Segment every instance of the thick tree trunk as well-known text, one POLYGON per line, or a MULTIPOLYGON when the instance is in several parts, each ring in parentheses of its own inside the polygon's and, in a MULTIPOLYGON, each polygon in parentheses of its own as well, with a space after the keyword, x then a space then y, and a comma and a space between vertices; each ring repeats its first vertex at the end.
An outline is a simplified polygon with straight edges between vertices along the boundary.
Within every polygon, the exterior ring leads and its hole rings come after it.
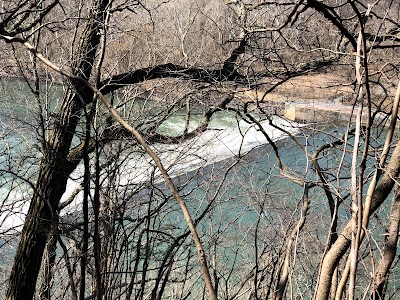
MULTIPOLYGON (((327 300, 329 297, 332 280, 334 272, 340 260, 347 251, 350 245, 351 239, 351 220, 345 227, 342 232, 325 257, 322 263, 321 272, 315 297, 315 300, 327 300)), ((391 158, 386 169, 386 171, 379 184, 374 191, 372 195, 370 211, 370 215, 386 200, 392 190, 395 183, 394 179, 400 174, 400 141, 398 141, 391 158)))
POLYGON ((397 245, 398 241, 399 230, 400 220, 400 187, 398 186, 392 203, 390 217, 390 222, 389 227, 388 234, 383 251, 383 255, 378 265, 371 287, 371 299, 375 300, 384 299, 385 297, 385 287, 387 284, 388 277, 390 268, 396 256, 397 245))
POLYGON ((35 290, 36 282, 40 268, 42 257, 52 225, 58 220, 57 209, 61 197, 65 191, 67 182, 68 176, 73 170, 75 165, 67 161, 66 159, 73 135, 78 121, 79 111, 76 104, 76 97, 72 96, 67 96, 65 102, 59 125, 54 131, 52 135, 49 148, 41 162, 39 174, 36 186, 36 190, 31 201, 30 207, 26 218, 17 250, 9 282, 9 286, 6 299, 32 299, 35 290))
MULTIPOLYGON (((45 246, 53 224, 58 221, 57 209, 61 198, 65 191, 68 178, 79 162, 67 160, 71 144, 82 110, 82 100, 90 103, 93 94, 85 87, 75 83, 75 94, 69 92, 65 96, 56 122, 41 163, 36 187, 24 225, 14 261, 9 281, 9 285, 6 296, 6 300, 28 300, 33 298, 45 246)), ((94 0, 90 14, 79 45, 76 54, 77 59, 73 66, 73 72, 86 78, 90 77, 95 56, 100 40, 100 27, 103 23, 105 16, 105 10, 108 4, 108 0, 94 0)))
POLYGON ((50 300, 52 297, 51 287, 53 279, 53 267, 55 263, 56 259, 57 235, 53 229, 48 240, 45 251, 41 270, 39 279, 40 285, 36 294, 36 300, 50 300))

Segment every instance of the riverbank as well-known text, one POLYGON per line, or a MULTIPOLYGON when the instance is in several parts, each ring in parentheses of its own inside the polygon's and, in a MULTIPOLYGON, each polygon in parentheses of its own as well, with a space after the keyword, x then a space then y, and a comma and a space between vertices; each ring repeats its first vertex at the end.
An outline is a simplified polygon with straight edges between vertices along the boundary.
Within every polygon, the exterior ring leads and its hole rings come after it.
MULTIPOLYGON (((263 79, 264 85, 262 85, 256 90, 242 90, 237 93, 237 98, 244 102, 258 103, 252 107, 256 110, 259 106, 269 113, 281 116, 291 121, 302 123, 313 123, 328 124, 334 122, 344 123, 354 122, 357 109, 354 105, 356 98, 351 74, 336 70, 328 73, 315 73, 292 78, 282 83, 278 83, 275 78, 263 79), (270 93, 269 91, 274 84, 278 85, 270 93)), ((377 119, 381 121, 388 117, 391 112, 392 104, 396 90, 396 84, 390 89, 385 91, 379 86, 371 85, 371 98, 373 109, 373 113, 377 113, 377 119)), ((365 124, 367 120, 367 112, 365 108, 362 115, 362 122, 365 124)))

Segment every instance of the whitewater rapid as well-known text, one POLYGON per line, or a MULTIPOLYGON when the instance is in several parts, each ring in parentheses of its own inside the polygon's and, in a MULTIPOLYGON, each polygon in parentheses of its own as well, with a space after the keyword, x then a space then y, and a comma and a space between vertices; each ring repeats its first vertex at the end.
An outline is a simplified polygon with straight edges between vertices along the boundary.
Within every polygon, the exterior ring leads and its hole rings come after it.
MULTIPOLYGON (((155 145, 154 149, 159 156, 163 164, 170 172, 172 176, 180 175, 205 166, 214 163, 233 157, 238 157, 245 154, 255 148, 268 143, 268 140, 256 124, 250 124, 242 120, 235 126, 212 127, 194 139, 179 145, 155 145)), ((272 141, 276 141, 287 136, 282 131, 271 125, 269 120, 259 122, 272 141)), ((291 133, 296 134, 302 125, 291 122, 275 116, 272 120, 273 124, 291 133)), ((146 179, 147 175, 142 178, 137 177, 131 180, 146 179)), ((152 164, 150 160, 146 163, 152 164)))
MULTIPOLYGON (((152 149, 159 157, 164 167, 172 178, 231 157, 238 157, 245 154, 255 148, 268 143, 267 139, 256 124, 250 124, 241 120, 235 124, 211 126, 203 133, 194 138, 179 144, 166 145, 162 144, 152 145, 152 149)), ((125 186, 129 184, 146 184, 154 175, 156 183, 162 181, 161 174, 155 169, 153 161, 148 155, 128 157, 126 163, 122 165, 116 182, 121 186, 125 186)), ((0 215, 0 227, 2 231, 12 228, 21 230, 29 205, 29 201, 23 201, 20 205, 0 215)), ((77 189, 81 189, 83 168, 81 164, 73 173, 68 181, 66 191, 61 199, 61 203, 67 200, 77 189)), ((285 133, 271 125, 269 120, 259 122, 271 140, 276 141, 285 137, 285 133)), ((275 125, 282 128, 288 132, 296 134, 302 126, 275 116, 272 121, 275 125)), ((84 192, 80 191, 75 197, 71 204, 61 211, 61 215, 72 213, 80 210, 84 192)), ((10 198, 29 198, 28 191, 11 193, 10 198)))

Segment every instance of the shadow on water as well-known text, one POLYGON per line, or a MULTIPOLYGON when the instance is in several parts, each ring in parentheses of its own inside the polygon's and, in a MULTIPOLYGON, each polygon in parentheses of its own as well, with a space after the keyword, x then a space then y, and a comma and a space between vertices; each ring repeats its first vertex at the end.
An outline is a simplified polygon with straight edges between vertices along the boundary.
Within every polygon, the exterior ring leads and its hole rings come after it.
MULTIPOLYGON (((235 270, 237 283, 245 273, 250 271, 256 260, 255 245, 272 252, 282 249, 288 231, 298 219, 303 192, 303 187, 294 184, 279 173, 278 164, 274 156, 271 145, 262 145, 239 157, 229 158, 172 178, 190 211, 204 242, 207 251, 211 251, 213 245, 217 245, 222 271, 235 270), (227 168, 237 162, 227 174, 227 168), (205 212, 209 204, 211 209, 205 212)), ((0 128, 0 137, 10 145, 9 149, 23 153, 25 148, 35 143, 28 138, 31 128, 25 125, 36 126, 35 108, 29 90, 20 82, 10 85, 0 84, 0 91, 2 107, 0 117, 2 124, 0 128)), ((310 259, 309 263, 301 266, 310 273, 304 274, 304 288, 311 285, 310 281, 316 278, 313 270, 317 269, 321 252, 323 249, 330 222, 329 207, 321 187, 315 187, 310 194, 311 205, 305 232, 299 253, 299 257, 310 259)), ((187 225, 164 183, 147 184, 136 190, 127 198, 132 208, 128 208, 128 213, 138 218, 146 215, 147 206, 152 201, 159 203, 168 200, 157 216, 160 228, 172 236, 176 236, 187 232, 187 225)), ((309 160, 291 139, 286 138, 277 142, 281 159, 286 166, 290 166, 289 170, 312 182, 318 180, 309 160)), ((333 135, 319 134, 305 131, 299 138, 300 143, 307 145, 307 150, 311 153, 324 143, 331 143, 345 128, 327 128, 333 135)), ((342 160, 342 148, 320 156, 319 165, 334 173, 342 160)), ((377 235, 373 238, 382 243, 385 224, 381 224, 381 220, 386 220, 390 202, 377 212, 371 222, 371 227, 377 235)), ((330 179, 332 185, 348 189, 349 175, 350 152, 343 157, 344 164, 339 174, 342 178, 335 183, 333 173, 330 179)), ((3 245, 5 240, 0 240, 0 248, 5 251, 1 259, 10 263, 15 244, 3 245)), ((350 218, 349 201, 347 199, 340 209, 341 220, 339 227, 343 226, 350 218)), ((178 127, 175 123, 183 123, 184 115, 170 118, 163 129, 169 132, 178 127)), ((55 111, 59 101, 52 102, 42 99, 50 112, 55 111)), ((374 170, 376 159, 371 158, 367 172, 374 170)), ((219 127, 236 120, 230 116, 221 124, 215 121, 219 127)), ((69 217, 75 221, 80 218, 81 211, 77 211, 69 217)), ((377 133, 373 146, 378 147, 382 144, 377 133)), ((57 98, 61 91, 60 87, 55 87, 53 100, 57 98)), ((3 154, 0 159, 0 164, 4 163, 6 158, 3 154)), ((400 289, 400 282, 395 283, 400 289)))

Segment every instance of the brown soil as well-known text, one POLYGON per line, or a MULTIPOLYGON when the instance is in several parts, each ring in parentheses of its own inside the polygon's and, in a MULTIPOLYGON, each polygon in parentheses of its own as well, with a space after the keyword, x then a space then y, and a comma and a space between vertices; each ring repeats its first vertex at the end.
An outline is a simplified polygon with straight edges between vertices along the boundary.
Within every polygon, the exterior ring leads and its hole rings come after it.
POLYGON ((277 87, 269 94, 265 95, 265 93, 270 87, 279 82, 273 78, 267 78, 262 81, 266 84, 257 90, 248 90, 240 92, 236 95, 243 101, 259 100, 278 102, 287 102, 296 101, 300 102, 309 101, 316 101, 316 100, 324 102, 345 96, 349 96, 353 95, 353 88, 350 81, 345 74, 335 73, 325 73, 304 75, 290 79, 277 87))

